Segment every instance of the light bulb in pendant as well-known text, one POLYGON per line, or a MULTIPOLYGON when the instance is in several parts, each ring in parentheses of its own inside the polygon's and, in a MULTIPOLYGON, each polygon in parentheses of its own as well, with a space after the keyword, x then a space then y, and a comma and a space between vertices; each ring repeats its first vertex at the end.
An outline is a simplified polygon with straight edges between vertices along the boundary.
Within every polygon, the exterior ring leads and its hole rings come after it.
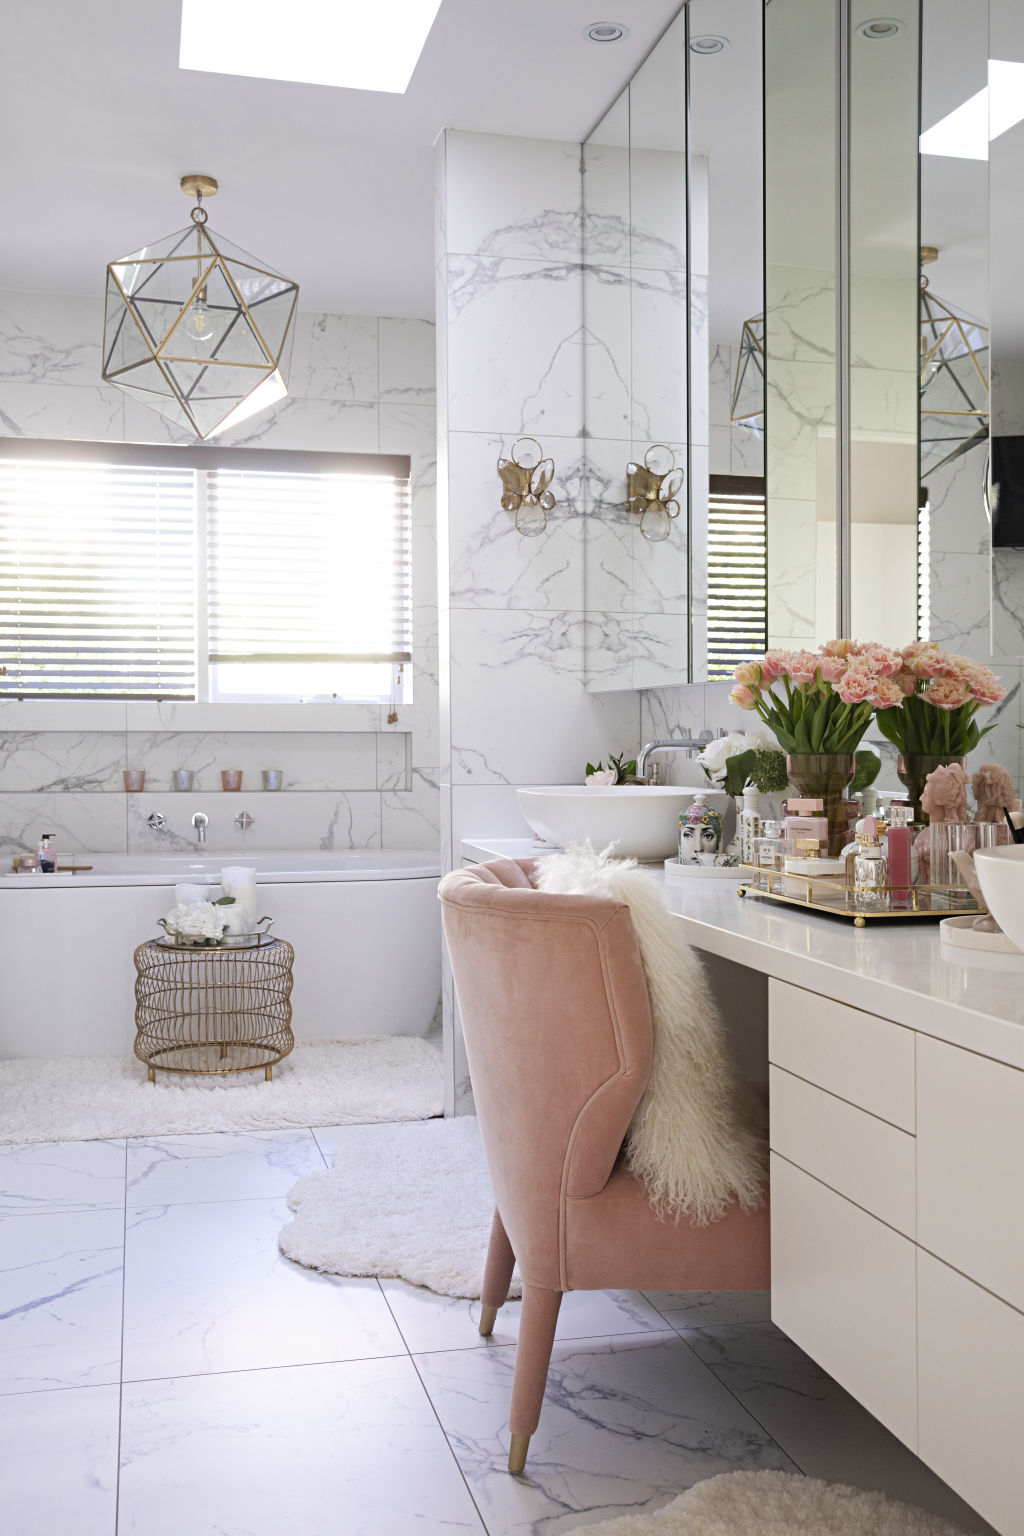
POLYGON ((215 312, 210 309, 205 300, 205 288, 196 297, 189 307, 186 320, 187 332, 191 340, 206 344, 212 342, 216 335, 217 329, 215 312))

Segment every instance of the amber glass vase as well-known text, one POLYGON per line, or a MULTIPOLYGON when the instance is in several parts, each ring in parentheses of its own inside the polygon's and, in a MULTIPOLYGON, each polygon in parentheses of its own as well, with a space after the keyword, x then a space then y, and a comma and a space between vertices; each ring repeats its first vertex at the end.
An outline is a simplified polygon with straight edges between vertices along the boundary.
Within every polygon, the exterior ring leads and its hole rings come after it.
POLYGON ((840 856, 847 841, 849 819, 845 804, 845 793, 854 776, 856 764, 853 753, 814 753, 810 754, 787 754, 787 773, 802 797, 822 800, 829 828, 828 854, 831 858, 840 856))
POLYGON ((963 755, 935 754, 901 754, 897 758, 897 775, 907 789, 913 806, 913 818, 915 823, 927 825, 930 819, 921 806, 921 797, 928 774, 938 767, 954 764, 964 766, 966 759, 963 755))

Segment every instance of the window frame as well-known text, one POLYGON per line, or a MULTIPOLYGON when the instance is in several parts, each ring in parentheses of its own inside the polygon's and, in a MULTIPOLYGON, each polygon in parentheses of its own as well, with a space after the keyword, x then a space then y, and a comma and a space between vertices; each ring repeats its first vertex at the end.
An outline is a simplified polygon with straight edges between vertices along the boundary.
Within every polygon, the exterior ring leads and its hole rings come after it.
MULTIPOLYGON (((267 473, 335 474, 372 475, 411 482, 411 456, 407 454, 231 447, 210 443, 170 444, 110 443, 93 440, 0 437, 0 456, 7 459, 184 469, 203 472, 228 469, 267 473)), ((196 690, 194 699, 169 698, 150 702, 231 707, 237 705, 301 705, 302 699, 260 695, 211 699, 208 624, 206 481, 201 474, 196 483, 195 576, 195 643, 196 690)), ((53 695, 47 699, 5 691, 0 681, 0 701, 46 703, 117 703, 126 701, 106 695, 53 695)), ((412 666, 401 663, 393 665, 390 695, 374 695, 372 700, 390 702, 389 718, 410 694, 412 666)), ((368 696, 338 695, 337 704, 366 702, 368 696)))

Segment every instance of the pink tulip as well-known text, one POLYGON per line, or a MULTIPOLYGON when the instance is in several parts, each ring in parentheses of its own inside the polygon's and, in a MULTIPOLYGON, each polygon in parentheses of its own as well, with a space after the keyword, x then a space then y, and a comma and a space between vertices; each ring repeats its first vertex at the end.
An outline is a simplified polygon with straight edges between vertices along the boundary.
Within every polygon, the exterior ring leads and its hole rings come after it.
POLYGON ((847 663, 845 658, 827 652, 820 662, 820 672, 824 681, 834 684, 839 682, 847 671, 847 663))
POLYGON ((928 702, 939 708, 949 710, 956 709, 968 701, 969 694, 966 686, 959 679, 941 677, 933 681, 926 694, 928 702))
POLYGON ((877 681, 871 701, 876 709, 886 709, 895 707, 902 703, 904 695, 902 689, 894 678, 888 677, 880 677, 877 681))
POLYGON ((730 702, 745 710, 754 710, 757 696, 753 689, 739 682, 731 691, 729 697, 730 702))
POLYGON ((759 663, 751 661, 739 664, 736 668, 734 674, 735 682, 755 689, 759 687, 762 679, 762 667, 759 663))

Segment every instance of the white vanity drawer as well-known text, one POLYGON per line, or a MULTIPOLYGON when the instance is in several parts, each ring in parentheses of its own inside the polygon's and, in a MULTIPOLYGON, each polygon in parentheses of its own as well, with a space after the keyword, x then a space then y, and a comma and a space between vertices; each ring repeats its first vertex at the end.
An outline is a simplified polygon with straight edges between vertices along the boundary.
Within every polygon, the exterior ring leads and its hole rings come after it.
POLYGON ((913 1450, 917 1447, 916 1316, 916 1249, 911 1242, 773 1152, 771 1159, 772 1318, 776 1324, 913 1450))
POLYGON ((1021 1186, 1024 1175, 1024 1072, 922 1035, 918 1042, 918 1240, 923 1246, 1024 1312, 1024 1225, 1021 1186))
POLYGON ((920 1250, 918 1274, 919 1378, 919 1456, 1004 1536, 1024 1536, 1024 1464, 1020 1447, 1021 1383, 1024 1378, 1024 1316, 933 1257, 920 1250))
POLYGON ((773 978, 769 982, 769 1055, 771 1062, 912 1134, 915 1129, 914 1031, 884 1019, 773 978))
POLYGON ((771 1149, 910 1238, 915 1236, 915 1141, 911 1135, 773 1065, 770 1070, 771 1149))

